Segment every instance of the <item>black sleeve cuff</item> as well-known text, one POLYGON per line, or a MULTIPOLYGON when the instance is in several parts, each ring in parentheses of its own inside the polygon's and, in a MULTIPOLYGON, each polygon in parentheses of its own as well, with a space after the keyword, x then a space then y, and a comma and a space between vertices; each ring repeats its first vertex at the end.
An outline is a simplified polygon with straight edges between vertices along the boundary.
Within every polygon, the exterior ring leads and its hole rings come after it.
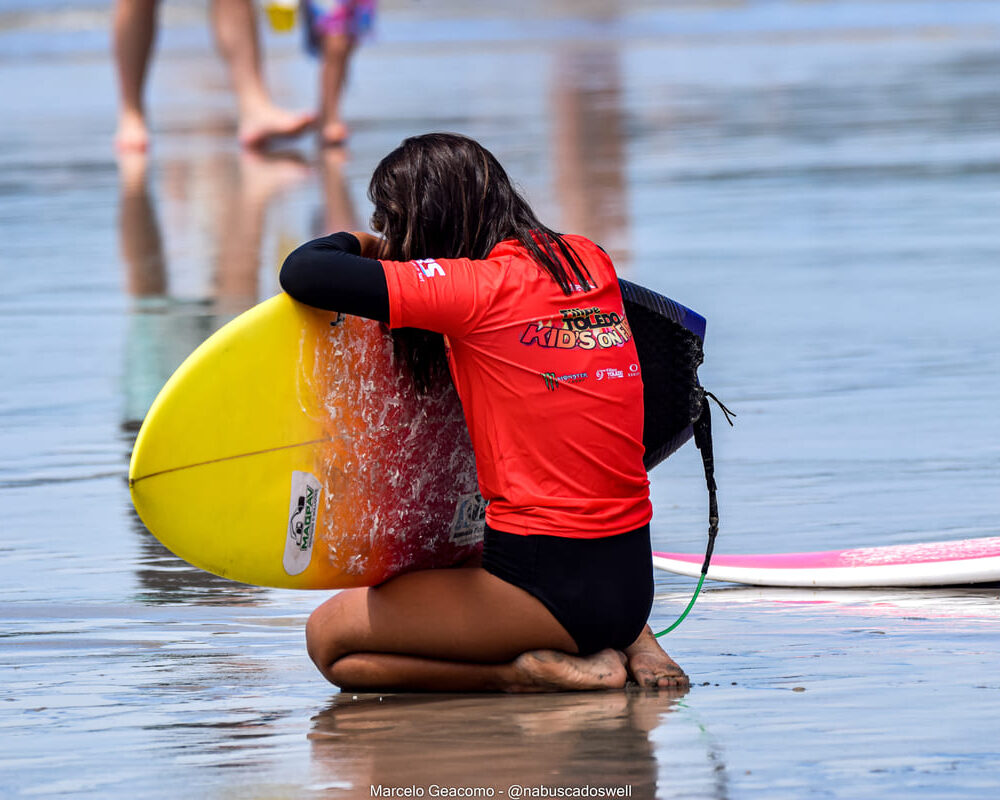
POLYGON ((340 232, 308 242, 295 250, 285 259, 279 278, 282 288, 291 296, 300 302, 320 308, 347 313, 387 322, 389 315, 388 292, 384 271, 379 260, 362 257, 359 239, 348 232, 340 232))

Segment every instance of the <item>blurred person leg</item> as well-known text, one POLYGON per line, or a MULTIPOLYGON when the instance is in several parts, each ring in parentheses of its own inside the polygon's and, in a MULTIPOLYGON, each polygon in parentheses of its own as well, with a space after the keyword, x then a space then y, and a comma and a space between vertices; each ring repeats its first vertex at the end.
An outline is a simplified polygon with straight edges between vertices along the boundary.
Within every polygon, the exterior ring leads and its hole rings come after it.
POLYGON ((264 146, 274 138, 300 135, 315 122, 315 114, 303 112, 292 112, 275 105, 264 83, 259 35, 255 9, 251 0, 213 0, 211 12, 213 27, 218 48, 229 69, 238 103, 239 115, 239 139, 244 146, 252 148, 264 146))
POLYGON ((335 146, 343 145, 351 133, 341 117, 342 96, 352 55, 359 39, 371 31, 376 7, 375 0, 302 0, 306 24, 307 50, 322 59, 320 79, 320 144, 335 146))
POLYGON ((322 144, 336 146, 344 144, 349 136, 349 130, 340 115, 341 98, 350 58, 356 44, 356 38, 345 33, 325 35, 322 47, 321 90, 321 111, 320 138, 322 144))
POLYGON ((158 0, 117 0, 113 16, 113 47, 119 92, 120 110, 115 142, 116 148, 121 151, 145 151, 149 143, 148 128, 145 117, 143 97, 149 62, 156 34, 156 19, 158 0))

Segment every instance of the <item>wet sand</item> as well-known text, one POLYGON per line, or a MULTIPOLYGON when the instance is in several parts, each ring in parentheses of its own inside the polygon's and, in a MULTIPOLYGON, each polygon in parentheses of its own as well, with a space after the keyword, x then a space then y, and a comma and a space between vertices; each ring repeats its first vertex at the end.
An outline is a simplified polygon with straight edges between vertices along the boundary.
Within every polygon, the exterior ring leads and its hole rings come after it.
MULTIPOLYGON (((365 223, 367 176, 379 158, 407 134, 454 128, 479 138, 496 152, 548 222, 604 242, 626 275, 696 308, 710 320, 703 381, 739 414, 736 429, 715 426, 723 518, 721 553, 827 549, 996 535, 1000 439, 999 275, 1000 15, 990 3, 776 3, 705 7, 621 2, 611 12, 565 3, 465 11, 465 4, 386 4, 377 40, 359 50, 345 109, 355 131, 348 153, 318 152, 309 139, 264 156, 239 153, 229 92, 195 5, 172 4, 150 87, 154 145, 148 158, 115 159, 111 146, 114 106, 103 3, 0 3, 0 81, 5 85, 0 132, 0 572, 0 797, 361 798, 395 787, 477 789, 512 798, 520 787, 617 787, 638 798, 985 797, 1000 781, 995 741, 1000 705, 1000 587, 900 591, 795 591, 711 585, 666 646, 693 679, 686 696, 641 692, 527 697, 339 695, 308 664, 301 631, 319 596, 239 586, 187 567, 159 546, 132 512, 124 479, 133 436, 158 388, 187 353, 234 314, 276 291, 275 271, 285 253, 312 234, 365 223)), ((705 496, 697 454, 686 448, 652 474, 657 549, 698 550, 704 545, 705 496)), ((268 75, 291 107, 312 104, 316 71, 293 39, 268 36, 268 75)), ((684 608, 694 581, 659 574, 652 624, 664 628, 684 608)))

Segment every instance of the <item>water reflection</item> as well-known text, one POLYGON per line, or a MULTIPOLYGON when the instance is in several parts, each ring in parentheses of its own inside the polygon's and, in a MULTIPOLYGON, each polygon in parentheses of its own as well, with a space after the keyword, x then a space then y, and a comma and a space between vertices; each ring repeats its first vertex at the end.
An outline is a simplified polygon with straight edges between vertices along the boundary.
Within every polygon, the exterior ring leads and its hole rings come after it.
POLYGON ((145 155, 136 154, 119 159, 119 210, 118 221, 119 245, 125 272, 125 289, 134 300, 128 319, 124 366, 122 427, 124 431, 136 431, 160 388, 185 357, 213 331, 216 325, 205 301, 173 299, 169 297, 167 268, 161 231, 153 199, 148 187, 148 163, 145 155))
POLYGON ((631 786, 633 798, 653 797, 657 790, 658 764, 650 733, 664 724, 684 693, 628 691, 624 692, 571 693, 540 698, 536 695, 470 696, 442 695, 339 696, 312 721, 313 781, 336 796, 368 796, 370 786, 494 787, 497 797, 512 784, 527 786, 631 786))
POLYGON ((313 235, 318 236, 343 230, 354 231, 368 228, 367 222, 360 221, 353 201, 345 171, 348 160, 347 152, 342 148, 324 148, 319 155, 319 165, 324 205, 324 213, 322 223, 314 227, 313 235))
POLYGON ((817 589, 745 586, 726 586, 705 591, 699 602, 705 607, 716 604, 732 608, 750 606, 754 613, 784 613, 806 606, 811 611, 838 615, 843 618, 853 617, 937 621, 947 625, 991 623, 1000 618, 1000 583, 987 583, 970 586, 957 586, 902 588, 817 589))
POLYGON ((172 553, 150 534, 130 503, 126 510, 132 529, 138 537, 140 550, 134 558, 134 567, 137 584, 135 600, 147 605, 238 605, 253 604, 264 596, 265 590, 220 577, 190 565, 172 553))
POLYGON ((612 44, 580 45, 563 48, 556 56, 552 97, 556 188, 561 208, 563 230, 587 236, 605 248, 620 269, 629 260, 628 223, 625 170, 625 146, 620 48, 612 44))
MULTIPOLYGON (((137 431, 155 397, 174 370, 210 334, 261 299, 261 249, 267 212, 275 199, 310 176, 310 168, 295 154, 221 153, 168 162, 161 168, 166 199, 183 213, 170 217, 169 235, 176 238, 166 243, 150 178, 150 164, 146 154, 125 154, 119 158, 119 246, 125 273, 125 289, 133 300, 129 316, 123 373, 121 431, 128 454, 137 431), (167 253, 185 253, 184 240, 190 233, 208 230, 212 242, 197 251, 208 255, 195 264, 180 263, 171 269, 167 253)), ((135 563, 140 600, 149 603, 237 603, 254 601, 262 592, 191 567, 173 555, 148 533, 130 504, 127 513, 132 529, 138 534, 141 550, 135 563)))
POLYGON ((169 162, 162 167, 166 197, 186 212, 173 221, 170 232, 177 240, 174 248, 165 247, 154 196, 149 187, 149 163, 145 154, 130 154, 119 159, 119 238, 127 293, 133 298, 125 358, 123 428, 136 429, 160 387, 189 353, 221 325, 260 300, 261 244, 266 213, 272 201, 281 193, 306 179, 310 171, 299 156, 219 153, 196 160, 169 162), (168 264, 166 253, 172 249, 184 256, 184 239, 207 228, 213 241, 198 250, 209 254, 198 263, 168 264))

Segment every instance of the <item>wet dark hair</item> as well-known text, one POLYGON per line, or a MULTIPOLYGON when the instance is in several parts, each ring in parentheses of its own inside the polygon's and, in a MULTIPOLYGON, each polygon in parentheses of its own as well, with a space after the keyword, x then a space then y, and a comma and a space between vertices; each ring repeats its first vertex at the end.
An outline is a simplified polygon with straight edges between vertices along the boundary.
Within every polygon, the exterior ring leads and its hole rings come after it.
POLYGON ((434 133, 408 138, 377 165, 369 186, 369 197, 375 206, 371 227, 385 238, 385 259, 402 261, 425 257, 485 259, 500 240, 517 239, 567 295, 577 287, 592 288, 592 278, 578 256, 559 234, 542 224, 515 188, 498 160, 484 147, 468 137, 449 133, 434 133))
MULTIPOLYGON (((449 133, 434 133, 408 138, 380 162, 371 178, 368 194, 375 207, 371 227, 385 238, 380 259, 404 261, 420 258, 456 258, 485 259, 500 241, 516 239, 565 294, 595 287, 588 270, 571 246, 558 233, 542 224, 517 190, 496 158, 480 144, 465 136, 449 133)), ((413 367, 418 384, 425 388, 434 377, 444 351, 440 336, 408 330, 396 334, 400 349, 413 367)))

